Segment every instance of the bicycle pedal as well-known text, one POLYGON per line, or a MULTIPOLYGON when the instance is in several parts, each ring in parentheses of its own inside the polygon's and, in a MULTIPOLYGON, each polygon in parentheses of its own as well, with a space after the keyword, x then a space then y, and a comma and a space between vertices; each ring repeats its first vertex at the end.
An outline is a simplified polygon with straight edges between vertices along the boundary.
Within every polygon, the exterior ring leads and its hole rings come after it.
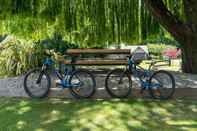
POLYGON ((161 94, 160 90, 156 89, 158 90, 155 90, 154 92, 157 96, 161 96, 161 94))
POLYGON ((80 90, 81 89, 76 89, 76 93, 77 91, 79 94, 80 90))
POLYGON ((64 91, 64 94, 68 94, 69 92, 69 90, 67 89, 62 90, 64 91))

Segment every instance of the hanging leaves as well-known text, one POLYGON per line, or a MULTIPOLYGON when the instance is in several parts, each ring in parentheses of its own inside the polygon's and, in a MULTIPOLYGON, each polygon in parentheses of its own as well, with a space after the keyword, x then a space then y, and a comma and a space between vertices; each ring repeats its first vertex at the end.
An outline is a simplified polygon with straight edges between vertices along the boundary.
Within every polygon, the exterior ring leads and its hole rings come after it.
MULTIPOLYGON (((84 47, 89 47, 104 46, 108 43, 120 43, 124 42, 129 43, 138 43, 148 39, 157 38, 162 31, 159 25, 153 18, 150 14, 145 7, 143 0, 0 0, 0 21, 0 25, 7 25, 4 29, 0 28, 0 33, 4 33, 6 32, 13 33, 16 35, 21 34, 21 29, 24 36, 32 38, 32 34, 39 38, 46 37, 50 34, 57 32, 61 33, 68 41, 80 43, 84 47)), ((183 16, 183 11, 182 0, 164 0, 166 5, 178 16, 183 16)))

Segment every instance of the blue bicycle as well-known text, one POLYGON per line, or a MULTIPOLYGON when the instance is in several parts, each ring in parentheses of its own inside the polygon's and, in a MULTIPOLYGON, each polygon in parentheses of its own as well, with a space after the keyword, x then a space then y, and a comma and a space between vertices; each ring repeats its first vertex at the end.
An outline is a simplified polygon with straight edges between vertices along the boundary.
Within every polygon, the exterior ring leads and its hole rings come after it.
POLYGON ((130 77, 134 76, 139 82, 141 86, 141 92, 142 94, 145 89, 149 89, 149 93, 153 98, 160 99, 168 99, 173 96, 173 95, 175 91, 175 80, 171 73, 168 72, 163 70, 153 71, 151 69, 156 63, 155 61, 151 62, 148 70, 146 70, 136 64, 135 63, 131 54, 128 58, 128 65, 125 70, 121 69, 115 69, 109 72, 106 78, 105 82, 105 86, 107 91, 112 97, 123 98, 127 97, 131 92, 132 82, 132 78, 130 77))
POLYGON ((53 68, 54 62, 51 57, 48 57, 44 60, 42 68, 36 68, 31 70, 25 75, 24 80, 24 88, 26 92, 30 97, 37 98, 43 98, 47 96, 50 90, 51 84, 51 78, 49 74, 50 69, 52 69, 52 72, 54 72, 59 80, 60 80, 60 83, 58 83, 63 89, 68 88, 70 89, 72 95, 77 98, 88 98, 92 96, 95 92, 96 88, 95 90, 96 84, 95 79, 91 72, 81 69, 75 69, 72 65, 71 67, 73 68, 65 67, 64 65, 65 68, 62 74, 61 71, 60 67, 65 64, 62 64, 61 62, 59 69, 57 68, 53 68))

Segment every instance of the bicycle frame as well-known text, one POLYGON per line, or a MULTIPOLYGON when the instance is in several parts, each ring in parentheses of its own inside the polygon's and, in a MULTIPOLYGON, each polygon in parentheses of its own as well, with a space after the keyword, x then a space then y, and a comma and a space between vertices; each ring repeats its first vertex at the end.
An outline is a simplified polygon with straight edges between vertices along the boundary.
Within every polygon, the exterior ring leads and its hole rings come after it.
POLYGON ((82 83, 81 81, 78 77, 76 78, 80 81, 76 84, 70 84, 69 82, 70 76, 73 72, 74 71, 69 71, 69 70, 67 67, 64 71, 64 75, 63 76, 60 72, 60 69, 54 68, 53 69, 53 65, 56 63, 49 57, 48 57, 44 60, 42 68, 42 71, 46 71, 50 69, 50 67, 60 81, 60 83, 59 83, 63 89, 64 88, 79 87, 83 84, 82 83))
POLYGON ((133 61, 132 56, 129 56, 128 61, 129 72, 134 75, 134 76, 136 79, 137 77, 140 82, 142 90, 144 90, 148 88, 152 88, 155 87, 157 88, 161 86, 160 84, 150 84, 149 80, 153 73, 150 69, 150 68, 147 70, 146 70, 143 68, 135 64, 134 59, 133 61), (146 79, 144 81, 142 78, 142 77, 146 79))

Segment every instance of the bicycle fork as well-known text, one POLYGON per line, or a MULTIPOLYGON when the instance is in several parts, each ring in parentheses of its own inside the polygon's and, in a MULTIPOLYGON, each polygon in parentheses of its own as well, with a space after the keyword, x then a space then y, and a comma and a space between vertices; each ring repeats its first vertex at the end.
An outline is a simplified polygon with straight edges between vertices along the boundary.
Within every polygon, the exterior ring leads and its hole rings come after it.
POLYGON ((36 84, 40 84, 42 77, 44 73, 43 70, 39 75, 38 80, 37 78, 36 84))
MULTIPOLYGON (((118 84, 122 84, 123 82, 123 80, 122 80, 125 74, 127 75, 126 69, 125 71, 121 73, 119 82, 118 83, 118 84)), ((130 76, 129 79, 131 78, 130 76)))
POLYGON ((47 68, 47 66, 45 65, 43 65, 42 69, 36 82, 36 84, 40 84, 42 77, 44 73, 47 68))

